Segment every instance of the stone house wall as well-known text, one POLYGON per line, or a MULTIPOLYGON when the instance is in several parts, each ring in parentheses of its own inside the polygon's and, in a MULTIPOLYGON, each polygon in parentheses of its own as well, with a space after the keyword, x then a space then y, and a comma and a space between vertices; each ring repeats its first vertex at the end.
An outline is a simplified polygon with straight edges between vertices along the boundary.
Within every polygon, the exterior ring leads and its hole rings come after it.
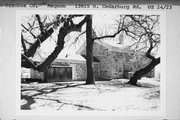
POLYGON ((86 68, 86 63, 75 63, 77 64, 73 64, 73 80, 85 80, 87 75, 86 68))
MULTIPOLYGON (((87 63, 76 63, 78 64, 73 64, 73 80, 86 80, 87 75, 86 64, 87 63)), ((98 63, 93 63, 94 72, 94 76, 96 80, 97 79, 99 71, 99 67, 98 63)))
MULTIPOLYGON (((143 56, 139 56, 138 60, 133 60, 133 54, 125 52, 112 51, 112 50, 102 45, 95 42, 93 48, 94 46, 93 53, 94 57, 95 57, 101 62, 95 62, 93 63, 94 69, 94 73, 95 79, 98 79, 98 77, 105 78, 111 78, 109 79, 118 78, 128 78, 129 74, 129 72, 133 72, 132 73, 141 68, 147 66, 145 65, 149 64, 150 60, 143 56)), ((72 67, 72 80, 86 80, 87 75, 86 64, 85 59, 84 61, 80 61, 72 60, 71 61, 67 60, 55 60, 57 61, 53 62, 51 67, 56 66, 56 67, 60 67, 67 66, 72 67)), ((30 71, 34 74, 31 74, 31 78, 41 78, 42 75, 40 74, 35 74, 36 72, 32 71, 34 72, 30 71)), ((147 75, 147 77, 150 77, 154 76, 154 69, 152 72, 147 75)), ((86 51, 87 50, 83 49, 80 54, 82 54, 86 55, 86 51)), ((24 77, 22 74, 22 78, 24 77)))
MULTIPOLYGON (((123 66, 124 58, 123 53, 112 51, 111 51, 107 48, 103 46, 102 45, 95 42, 94 41, 93 50, 93 56, 94 56, 99 60, 101 61, 98 63, 99 68, 98 73, 99 77, 106 78, 122 78, 123 76, 123 66)), ((80 54, 86 54, 86 49, 83 49, 80 54)))
MULTIPOLYGON (((149 59, 148 59, 144 56, 139 57, 139 60, 132 61, 133 57, 134 57, 132 53, 125 52, 121 51, 114 51, 110 49, 109 48, 95 42, 94 41, 93 48, 93 56, 95 56, 99 61, 100 59, 99 66, 99 74, 98 72, 99 77, 110 78, 127 78, 129 72, 135 72, 135 71, 148 65, 150 61, 149 59)), ((80 53, 81 54, 85 54, 86 56, 86 49, 84 48, 80 53)), ((149 73, 149 77, 152 77, 153 75, 153 70, 150 75, 149 73)))

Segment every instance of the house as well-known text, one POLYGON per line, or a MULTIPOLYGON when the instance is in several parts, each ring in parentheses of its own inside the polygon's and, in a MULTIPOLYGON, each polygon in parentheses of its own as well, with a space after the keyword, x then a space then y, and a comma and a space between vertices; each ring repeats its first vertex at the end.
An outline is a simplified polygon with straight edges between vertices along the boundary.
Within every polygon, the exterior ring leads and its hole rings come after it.
MULTIPOLYGON (((148 59, 141 55, 139 57, 139 61, 136 60, 132 61, 134 56, 129 47, 124 45, 118 45, 118 46, 106 43, 102 41, 95 41, 93 45, 93 62, 94 74, 95 80, 101 80, 101 78, 106 79, 112 79, 119 78, 117 79, 124 78, 129 78, 136 70, 141 68, 145 66, 150 62, 148 59)), ((60 59, 58 58, 52 63, 50 68, 46 74, 46 78, 45 76, 47 82, 57 81, 61 81, 82 80, 86 80, 87 73, 86 68, 86 49, 85 44, 87 43, 85 43, 77 50, 76 54, 72 54, 66 55, 66 57, 60 59)), ((153 77, 154 75, 154 70, 147 75, 149 77, 153 77)))
MULTIPOLYGON (((99 78, 105 78, 109 79, 120 78, 130 78, 129 73, 134 73, 136 70, 141 68, 145 66, 150 63, 149 59, 148 59, 143 56, 141 56, 139 61, 134 60, 132 62, 134 55, 131 50, 130 47, 123 44, 112 44, 112 42, 107 43, 99 40, 98 40, 94 42, 93 47, 93 56, 99 60, 100 61, 98 64, 96 70, 97 68, 98 73, 97 73, 99 78)), ((77 50, 77 54, 85 55, 86 53, 85 44, 78 52, 77 50)), ((149 73, 148 77, 153 77, 153 72, 151 73, 149 73)))
MULTIPOLYGON (((127 46, 123 44, 113 44, 110 42, 108 43, 103 41, 97 40, 98 41, 94 41, 93 48, 93 64, 95 80, 108 79, 123 78, 127 78, 131 77, 134 72, 139 69, 147 65, 150 61, 142 55, 137 56, 140 58, 134 60, 134 55, 131 51, 130 47, 127 46)), ((59 82, 77 80, 86 80, 87 73, 86 70, 86 42, 84 42, 81 46, 76 52, 75 54, 66 54, 65 56, 61 57, 57 57, 52 63, 49 69, 44 74, 40 74, 41 78, 38 76, 38 78, 40 78, 47 82, 59 82)), ((154 69, 152 72, 148 73, 147 77, 153 77, 154 75, 154 69)), ((40 55, 36 55, 36 60, 42 61, 42 57, 40 55)), ((33 78, 37 78, 35 76, 39 74, 33 74, 33 78)), ((35 73, 36 72, 30 72, 32 73, 30 74, 35 73)))

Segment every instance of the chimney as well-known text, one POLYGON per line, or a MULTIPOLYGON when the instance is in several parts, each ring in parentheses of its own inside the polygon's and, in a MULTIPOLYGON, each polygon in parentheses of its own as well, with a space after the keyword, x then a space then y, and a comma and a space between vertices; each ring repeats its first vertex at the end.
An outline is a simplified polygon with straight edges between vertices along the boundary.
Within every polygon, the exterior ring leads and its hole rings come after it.
POLYGON ((124 32, 122 32, 124 31, 120 32, 119 37, 119 39, 118 44, 124 44, 124 32))

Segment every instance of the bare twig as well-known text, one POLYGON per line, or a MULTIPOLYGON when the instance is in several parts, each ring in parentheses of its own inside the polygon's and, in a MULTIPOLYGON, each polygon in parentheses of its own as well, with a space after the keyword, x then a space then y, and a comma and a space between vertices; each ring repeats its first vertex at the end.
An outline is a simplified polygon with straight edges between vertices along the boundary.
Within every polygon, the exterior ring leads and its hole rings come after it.
POLYGON ((124 30, 122 29, 121 29, 115 33, 111 35, 107 35, 99 37, 96 37, 92 39, 94 40, 107 38, 113 38, 117 35, 122 31, 124 30))
POLYGON ((28 29, 22 24, 20 25, 27 31, 35 38, 37 37, 28 29))
POLYGON ((37 14, 35 15, 38 21, 41 33, 45 32, 44 31, 44 27, 42 21, 41 23, 41 19, 39 15, 37 14))
POLYGON ((25 54, 26 50, 26 46, 24 42, 24 38, 21 32, 21 41, 24 52, 25 54))

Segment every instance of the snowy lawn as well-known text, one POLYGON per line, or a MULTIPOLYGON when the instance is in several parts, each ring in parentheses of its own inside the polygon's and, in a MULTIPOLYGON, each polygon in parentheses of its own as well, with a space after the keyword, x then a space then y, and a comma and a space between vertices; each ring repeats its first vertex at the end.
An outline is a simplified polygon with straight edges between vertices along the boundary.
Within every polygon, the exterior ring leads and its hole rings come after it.
POLYGON ((96 85, 84 85, 85 81, 64 82, 48 83, 38 83, 36 82, 28 84, 21 84, 21 109, 24 110, 53 110, 88 110, 93 111, 91 110, 102 111, 109 111, 132 110, 136 110, 151 111, 158 110, 160 106, 160 85, 159 87, 160 82, 153 79, 143 78, 137 82, 142 86, 139 87, 126 84, 128 80, 126 79, 114 79, 110 81, 96 81, 96 85))

